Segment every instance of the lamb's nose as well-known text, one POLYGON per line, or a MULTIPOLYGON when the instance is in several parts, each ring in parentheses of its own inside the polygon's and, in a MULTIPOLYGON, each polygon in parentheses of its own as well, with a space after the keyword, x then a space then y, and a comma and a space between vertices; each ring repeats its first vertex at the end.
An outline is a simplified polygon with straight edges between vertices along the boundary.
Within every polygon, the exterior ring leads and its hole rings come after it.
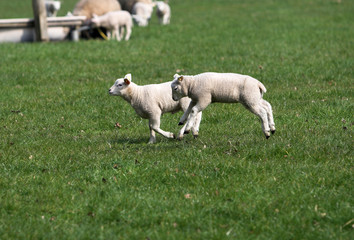
POLYGON ((111 89, 109 89, 108 91, 110 94, 111 90, 111 89))

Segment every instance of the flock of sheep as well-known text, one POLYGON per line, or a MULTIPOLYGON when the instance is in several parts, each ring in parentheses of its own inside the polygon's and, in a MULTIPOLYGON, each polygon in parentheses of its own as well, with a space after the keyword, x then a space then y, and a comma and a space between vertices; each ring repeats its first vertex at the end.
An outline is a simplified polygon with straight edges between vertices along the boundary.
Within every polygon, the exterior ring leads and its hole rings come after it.
MULTIPOLYGON (((119 41, 123 39, 129 40, 132 31, 133 21, 139 26, 147 26, 153 12, 154 7, 156 7, 156 11, 160 24, 165 25, 170 24, 171 10, 168 4, 168 0, 164 1, 140 0, 79 0, 72 13, 68 13, 68 15, 81 16, 85 16, 87 20, 86 24, 90 25, 97 28, 102 27, 106 29, 108 39, 116 39, 119 41), (123 37, 125 32, 125 38, 123 37)), ((61 1, 46 0, 45 4, 47 12, 47 16, 55 16, 61 5, 61 1)))
MULTIPOLYGON (((149 143, 156 143, 155 131, 167 138, 175 138, 180 139, 191 131, 194 137, 198 137, 200 124, 202 117, 202 111, 210 104, 214 102, 231 103, 241 103, 261 120, 263 133, 267 139, 275 132, 275 127, 271 104, 262 98, 267 89, 259 80, 246 75, 231 73, 216 73, 208 72, 192 76, 175 74, 173 81, 163 83, 140 86, 132 82, 132 77, 129 73, 123 78, 119 78, 109 90, 109 95, 120 96, 130 104, 139 116, 149 120, 150 136, 149 143), (181 110, 185 112, 178 123, 183 126, 176 137, 173 133, 165 131, 160 128, 160 121, 162 114, 170 112, 175 113, 181 110)), ((108 38, 116 38, 119 42, 124 36, 124 30, 126 31, 125 40, 129 40, 134 20, 138 26, 147 26, 152 13, 155 6, 161 24, 169 24, 171 15, 170 8, 167 2, 147 0, 80 0, 76 5, 73 14, 79 16, 86 16, 89 24, 95 27, 104 27, 107 31, 108 38)), ((46 1, 47 13, 54 15, 60 7, 56 1, 46 1)))

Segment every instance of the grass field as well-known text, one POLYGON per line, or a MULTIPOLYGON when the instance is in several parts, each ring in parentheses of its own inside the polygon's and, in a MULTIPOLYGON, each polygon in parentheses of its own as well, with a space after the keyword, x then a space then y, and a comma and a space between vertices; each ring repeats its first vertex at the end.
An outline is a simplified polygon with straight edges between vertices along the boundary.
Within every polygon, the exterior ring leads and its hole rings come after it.
MULTIPOLYGON (((0 44, 0 239, 352 239, 354 226, 353 191, 353 129, 354 1, 342 0, 340 4, 335 0, 249 0, 171 0, 172 17, 170 26, 159 26, 155 15, 147 28, 134 27, 130 42, 87 40, 75 42, 0 44), (158 134, 155 146, 147 144, 149 133, 147 120, 140 119, 122 98, 108 96, 108 90, 115 80, 131 72, 137 85, 170 81, 176 70, 183 74, 196 74, 207 71, 234 72, 250 75, 262 81, 268 90, 264 97, 273 107, 277 133, 268 140, 264 139, 259 120, 239 104, 212 104, 204 111, 199 138, 195 139, 188 134, 183 141, 166 139, 158 134), (114 128, 117 121, 123 128, 114 128)), ((0 18, 32 17, 31 1, 13 0, 0 2, 0 18)), ((161 128, 178 133, 178 122, 182 113, 163 115, 161 128)), ((63 15, 74 7, 76 0, 65 0, 59 15, 63 15)))

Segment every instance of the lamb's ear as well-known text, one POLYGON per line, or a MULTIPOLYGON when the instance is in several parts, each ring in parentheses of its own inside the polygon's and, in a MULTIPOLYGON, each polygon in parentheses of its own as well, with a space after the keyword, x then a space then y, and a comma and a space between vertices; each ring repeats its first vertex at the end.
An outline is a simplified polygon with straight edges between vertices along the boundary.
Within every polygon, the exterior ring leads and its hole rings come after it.
POLYGON ((183 80, 183 76, 179 76, 178 79, 179 83, 180 82, 183 80))
POLYGON ((127 74, 124 78, 124 82, 128 85, 130 84, 132 77, 132 75, 131 74, 127 74))
POLYGON ((176 73, 173 77, 175 79, 177 79, 180 75, 176 73))

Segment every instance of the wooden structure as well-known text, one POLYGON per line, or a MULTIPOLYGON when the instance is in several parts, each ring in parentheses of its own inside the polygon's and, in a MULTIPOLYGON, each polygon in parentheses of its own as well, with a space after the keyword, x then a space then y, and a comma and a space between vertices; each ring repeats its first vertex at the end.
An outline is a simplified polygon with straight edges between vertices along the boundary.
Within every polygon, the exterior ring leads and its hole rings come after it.
MULTIPOLYGON (((44 41, 42 39, 38 39, 35 30, 35 19, 23 18, 21 19, 0 19, 0 42, 32 42, 38 40, 44 41)), ((86 19, 86 16, 66 16, 64 17, 49 17, 46 19, 47 25, 47 35, 49 41, 59 41, 69 38, 75 41, 80 40, 78 39, 79 33, 78 35, 79 28, 83 26, 86 19)))
POLYGON ((27 18, 13 19, 0 19, 0 42, 22 42, 45 41, 58 41, 63 40, 69 37, 76 42, 79 36, 78 32, 83 25, 87 17, 83 16, 75 16, 53 17, 46 17, 46 12, 43 0, 32 0, 33 5, 34 19, 27 18), (67 36, 70 34, 71 32, 71 36, 67 36))
POLYGON ((45 41, 43 42, 49 41, 48 33, 47 28, 47 18, 44 0, 32 0, 32 4, 34 16, 34 22, 36 41, 45 41))

